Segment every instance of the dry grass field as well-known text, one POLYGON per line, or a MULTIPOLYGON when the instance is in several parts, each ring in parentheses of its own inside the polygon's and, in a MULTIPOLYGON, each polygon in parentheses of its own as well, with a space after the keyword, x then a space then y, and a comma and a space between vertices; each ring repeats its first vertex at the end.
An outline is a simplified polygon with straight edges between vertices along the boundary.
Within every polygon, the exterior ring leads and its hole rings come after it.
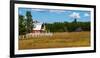
POLYGON ((57 48, 70 47, 83 47, 90 46, 90 32, 61 32, 57 33, 53 33, 55 34, 52 36, 43 36, 31 38, 25 39, 19 39, 19 49, 36 49, 49 48, 57 48))

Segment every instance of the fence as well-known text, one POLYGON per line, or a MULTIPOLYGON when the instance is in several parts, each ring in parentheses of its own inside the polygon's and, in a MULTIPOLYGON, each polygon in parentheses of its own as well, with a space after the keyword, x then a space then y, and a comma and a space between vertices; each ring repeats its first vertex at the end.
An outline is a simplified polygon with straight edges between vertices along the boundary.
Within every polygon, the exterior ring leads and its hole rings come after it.
POLYGON ((21 35, 20 34, 19 39, 24 39, 37 37, 47 36, 51 36, 50 37, 54 34, 52 33, 30 33, 25 35, 21 35))

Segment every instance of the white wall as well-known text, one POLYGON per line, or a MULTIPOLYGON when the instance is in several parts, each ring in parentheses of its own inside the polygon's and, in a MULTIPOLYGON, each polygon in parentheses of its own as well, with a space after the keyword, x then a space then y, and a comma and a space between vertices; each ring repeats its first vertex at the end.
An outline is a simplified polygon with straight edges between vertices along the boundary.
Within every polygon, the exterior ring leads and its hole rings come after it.
MULTIPOLYGON (((47 56, 33 57, 36 58, 99 58, 100 52, 100 22, 99 24, 100 20, 100 13, 99 15, 100 11, 100 5, 99 7, 100 1, 98 0, 35 0, 38 1, 49 1, 50 2, 51 1, 64 3, 62 2, 66 3, 70 3, 81 4, 87 4, 96 5, 97 7, 97 52, 95 53, 91 53, 81 54, 77 54, 63 55, 48 56, 47 56)), ((9 0, 1 0, 0 3, 0 58, 9 58, 9 39, 10 41, 9 36, 9 0)), ((31 58, 33 58, 32 56, 31 58)))
POLYGON ((23 1, 40 1, 45 2, 49 2, 62 3, 72 3, 85 4, 96 4, 96 0, 91 0, 93 1, 89 0, 20 0, 23 1))

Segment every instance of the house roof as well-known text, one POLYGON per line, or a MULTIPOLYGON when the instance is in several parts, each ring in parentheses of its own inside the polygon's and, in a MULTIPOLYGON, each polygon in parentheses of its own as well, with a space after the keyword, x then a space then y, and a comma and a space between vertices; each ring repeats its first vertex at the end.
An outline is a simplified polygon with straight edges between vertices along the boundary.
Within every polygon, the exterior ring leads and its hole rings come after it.
POLYGON ((35 25, 34 23, 34 27, 33 30, 41 30, 42 26, 42 24, 40 23, 36 23, 35 25))

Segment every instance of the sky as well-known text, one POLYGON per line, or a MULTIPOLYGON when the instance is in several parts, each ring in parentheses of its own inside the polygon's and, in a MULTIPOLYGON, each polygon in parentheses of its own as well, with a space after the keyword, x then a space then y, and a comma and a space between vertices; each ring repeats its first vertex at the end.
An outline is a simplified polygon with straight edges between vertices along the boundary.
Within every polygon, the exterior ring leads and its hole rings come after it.
POLYGON ((65 10, 57 9, 46 9, 32 8, 19 8, 18 11, 19 13, 17 14, 25 16, 27 11, 30 11, 32 16, 33 21, 34 20, 37 20, 38 22, 47 23, 60 22, 70 22, 74 21, 75 17, 77 20, 77 21, 82 22, 89 22, 91 18, 91 14, 90 11, 78 10, 71 10, 63 9, 65 10))

